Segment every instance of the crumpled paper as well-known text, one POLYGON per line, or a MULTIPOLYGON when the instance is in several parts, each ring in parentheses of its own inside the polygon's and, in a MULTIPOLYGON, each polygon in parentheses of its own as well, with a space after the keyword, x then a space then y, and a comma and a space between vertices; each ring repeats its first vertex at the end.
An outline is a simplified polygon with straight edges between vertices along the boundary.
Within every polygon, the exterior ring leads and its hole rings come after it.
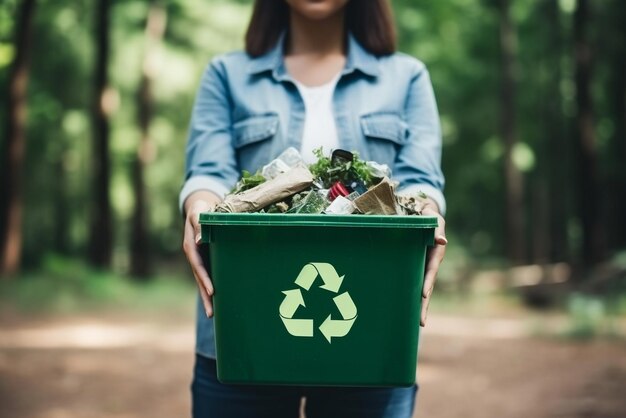
POLYGON ((425 195, 421 196, 397 195, 397 201, 403 212, 407 215, 421 215, 425 204, 425 195))
POLYGON ((299 165, 284 173, 280 173, 274 178, 253 188, 236 195, 228 195, 216 208, 216 212, 234 213, 251 212, 255 212, 295 194, 310 187, 314 180, 313 176, 308 168, 299 165))
POLYGON ((337 215, 342 214, 352 214, 356 209, 352 201, 343 196, 339 196, 325 209, 324 213, 329 214, 333 214, 337 215))
POLYGON ((353 204, 361 213, 370 215, 394 215, 398 214, 395 196, 393 188, 393 184, 389 178, 384 177, 382 181, 354 200, 353 204))

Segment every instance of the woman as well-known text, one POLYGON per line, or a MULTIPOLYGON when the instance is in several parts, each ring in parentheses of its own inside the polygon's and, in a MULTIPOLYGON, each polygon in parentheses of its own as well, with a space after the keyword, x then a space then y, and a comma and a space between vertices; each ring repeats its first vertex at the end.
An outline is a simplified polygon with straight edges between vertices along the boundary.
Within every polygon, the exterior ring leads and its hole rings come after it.
POLYGON ((213 59, 204 74, 193 111, 187 148, 186 180, 180 195, 181 207, 186 215, 183 247, 199 287, 200 298, 197 328, 196 363, 193 386, 193 417, 298 417, 301 396, 306 396, 306 417, 411 417, 417 388, 302 388, 250 387, 219 384, 215 375, 215 351, 212 319, 212 283, 197 250, 200 234, 198 214, 213 209, 236 182, 242 169, 254 172, 290 146, 298 148, 306 160, 313 159, 312 150, 321 146, 328 150, 339 148, 357 151, 362 158, 389 164, 403 194, 425 193, 429 198, 423 214, 439 217, 439 226, 435 233, 435 247, 429 252, 423 294, 421 324, 425 325, 427 310, 437 271, 445 251, 443 177, 440 167, 441 139, 437 109, 428 73, 422 62, 395 52, 395 35, 388 0, 257 0, 246 36, 246 52, 229 53, 213 59))

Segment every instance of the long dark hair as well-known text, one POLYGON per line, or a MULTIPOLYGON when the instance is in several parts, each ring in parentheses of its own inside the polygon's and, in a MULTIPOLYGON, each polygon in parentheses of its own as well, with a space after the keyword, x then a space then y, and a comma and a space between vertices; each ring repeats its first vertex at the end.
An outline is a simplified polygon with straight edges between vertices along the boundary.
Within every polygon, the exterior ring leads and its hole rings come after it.
MULTIPOLYGON (((396 35, 391 8, 388 0, 351 0, 347 3, 345 14, 346 28, 366 50, 377 56, 393 54, 396 48, 396 35)), ((288 28, 289 20, 289 7, 285 0, 256 0, 250 22, 245 37, 245 47, 248 54, 254 57, 261 56, 274 47, 281 33, 288 28)))

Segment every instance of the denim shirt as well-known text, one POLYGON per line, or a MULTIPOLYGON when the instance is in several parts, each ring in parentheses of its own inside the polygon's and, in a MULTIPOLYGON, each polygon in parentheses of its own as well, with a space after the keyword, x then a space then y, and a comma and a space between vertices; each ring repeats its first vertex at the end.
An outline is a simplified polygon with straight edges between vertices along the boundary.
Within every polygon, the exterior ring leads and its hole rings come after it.
MULTIPOLYGON (((214 58, 204 72, 193 109, 186 151, 185 181, 179 199, 181 209, 186 198, 195 191, 207 190, 224 197, 236 183, 243 169, 254 173, 289 147, 300 148, 305 118, 304 102, 285 66, 283 52, 284 36, 274 48, 264 55, 254 58, 243 52, 232 52, 214 58)), ((440 166, 441 156, 441 134, 439 116, 428 71, 420 61, 401 53, 377 57, 367 51, 349 34, 347 46, 347 58, 333 95, 333 110, 340 148, 358 152, 360 158, 386 164, 392 169, 392 178, 399 182, 398 193, 415 194, 421 191, 438 203, 441 212, 445 213, 445 200, 442 193, 444 181, 440 166)), ((207 319, 198 297, 197 354, 215 358, 215 345, 212 319, 207 319)))

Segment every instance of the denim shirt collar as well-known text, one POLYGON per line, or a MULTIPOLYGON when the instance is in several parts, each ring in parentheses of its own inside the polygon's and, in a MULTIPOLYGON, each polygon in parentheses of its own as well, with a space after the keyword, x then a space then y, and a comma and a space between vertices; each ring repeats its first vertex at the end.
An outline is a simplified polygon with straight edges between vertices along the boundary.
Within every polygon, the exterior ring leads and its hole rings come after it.
MULTIPOLYGON (((251 59, 248 69, 248 73, 252 75, 262 73, 267 71, 271 71, 274 78, 279 81, 291 80, 284 63, 284 53, 285 31, 280 36, 275 46, 267 53, 261 56, 251 59)), ((377 77, 379 74, 379 66, 378 59, 361 46, 351 33, 348 33, 348 41, 346 65, 342 71, 342 75, 348 74, 357 71, 372 77, 377 77)))

